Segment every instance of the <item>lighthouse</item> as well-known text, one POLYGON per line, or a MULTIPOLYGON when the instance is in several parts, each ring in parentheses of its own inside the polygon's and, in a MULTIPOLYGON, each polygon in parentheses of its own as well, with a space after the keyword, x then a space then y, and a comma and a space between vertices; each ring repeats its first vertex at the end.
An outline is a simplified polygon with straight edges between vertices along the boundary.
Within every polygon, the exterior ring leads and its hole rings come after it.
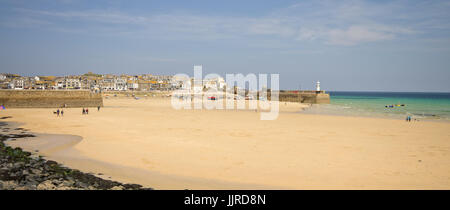
POLYGON ((320 83, 318 80, 316 83, 316 91, 319 92, 320 92, 320 83))

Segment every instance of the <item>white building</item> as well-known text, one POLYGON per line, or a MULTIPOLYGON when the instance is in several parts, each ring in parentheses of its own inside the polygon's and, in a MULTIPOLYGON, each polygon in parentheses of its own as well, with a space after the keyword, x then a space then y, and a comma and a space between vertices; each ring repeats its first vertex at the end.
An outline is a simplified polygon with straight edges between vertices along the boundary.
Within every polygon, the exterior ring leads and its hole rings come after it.
POLYGON ((118 78, 120 79, 115 79, 114 82, 114 90, 118 91, 127 90, 127 83, 126 79, 124 79, 118 78))
POLYGON ((57 79, 56 82, 55 86, 52 88, 57 89, 63 89, 65 88, 64 84, 65 86, 65 81, 60 79, 57 79))
POLYGON ((137 90, 139 86, 140 85, 136 82, 130 81, 127 83, 127 89, 130 90, 137 90))
POLYGON ((75 79, 67 78, 63 80, 65 81, 64 82, 63 87, 66 89, 81 89, 81 83, 79 79, 75 79))
POLYGON ((102 90, 106 91, 110 90, 114 90, 114 79, 112 78, 106 78, 102 80, 101 79, 100 85, 102 90))
POLYGON ((216 77, 218 78, 206 79, 203 82, 204 89, 205 88, 209 90, 221 91, 225 89, 226 85, 226 84, 225 80, 221 77, 216 77))
POLYGON ((12 89, 20 90, 24 88, 24 83, 25 83, 23 79, 16 79, 12 81, 11 81, 8 86, 10 86, 7 88, 12 89))

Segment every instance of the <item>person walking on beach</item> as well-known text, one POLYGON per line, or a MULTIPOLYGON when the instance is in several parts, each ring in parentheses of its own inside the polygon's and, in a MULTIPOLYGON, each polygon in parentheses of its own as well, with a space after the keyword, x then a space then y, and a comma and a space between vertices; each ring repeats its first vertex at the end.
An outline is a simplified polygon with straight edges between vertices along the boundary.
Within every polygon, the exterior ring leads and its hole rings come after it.
POLYGON ((86 112, 84 108, 83 107, 82 111, 83 116, 86 112))
POLYGON ((65 111, 61 110, 61 117, 63 117, 64 112, 65 111))
POLYGON ((86 114, 88 114, 88 108, 86 108, 86 114))
POLYGON ((59 117, 60 111, 58 108, 56 112, 57 116, 58 117, 59 117))
POLYGON ((100 111, 100 106, 97 107, 98 111, 100 111))

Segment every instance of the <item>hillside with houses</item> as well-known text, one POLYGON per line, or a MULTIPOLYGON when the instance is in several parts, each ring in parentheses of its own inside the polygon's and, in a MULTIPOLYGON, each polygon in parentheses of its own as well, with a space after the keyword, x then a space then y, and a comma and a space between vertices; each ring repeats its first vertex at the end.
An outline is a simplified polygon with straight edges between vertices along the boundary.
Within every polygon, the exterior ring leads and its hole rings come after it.
POLYGON ((101 75, 90 72, 82 75, 58 76, 23 76, 16 74, 10 74, 6 73, 0 74, 0 89, 6 89, 25 90, 29 89, 52 90, 79 90, 106 91, 123 91, 128 90, 145 91, 160 90, 165 91, 177 89, 181 87, 182 83, 173 80, 173 76, 147 74, 137 75, 117 75, 109 74, 101 75))

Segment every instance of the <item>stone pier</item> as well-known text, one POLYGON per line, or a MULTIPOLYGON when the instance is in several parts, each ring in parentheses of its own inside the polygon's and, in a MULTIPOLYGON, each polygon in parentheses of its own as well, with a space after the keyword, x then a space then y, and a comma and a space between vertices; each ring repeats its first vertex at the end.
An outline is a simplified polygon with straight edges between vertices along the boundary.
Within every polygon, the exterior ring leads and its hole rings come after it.
POLYGON ((3 105, 7 108, 60 108, 64 106, 68 108, 73 107, 94 107, 103 106, 103 100, 101 94, 97 93, 93 93, 88 90, 0 90, 0 105, 3 105))

